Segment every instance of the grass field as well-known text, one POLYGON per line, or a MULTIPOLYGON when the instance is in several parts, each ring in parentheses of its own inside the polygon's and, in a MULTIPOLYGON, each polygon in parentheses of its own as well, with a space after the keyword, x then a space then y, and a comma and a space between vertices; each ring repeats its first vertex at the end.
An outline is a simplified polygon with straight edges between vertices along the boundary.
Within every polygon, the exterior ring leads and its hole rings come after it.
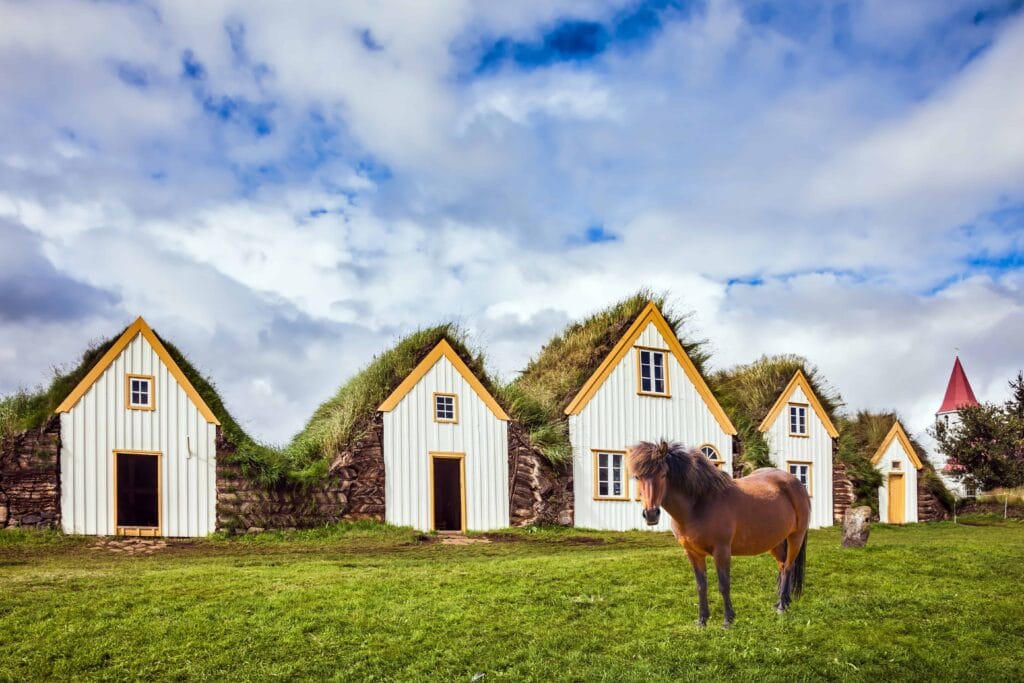
POLYGON ((0 532, 0 680, 81 679, 391 679, 492 680, 671 680, 721 677, 752 680, 1024 680, 1024 523, 976 516, 957 526, 948 523, 874 528, 868 549, 842 550, 837 529, 811 532, 806 593, 784 617, 773 613, 774 563, 766 556, 734 560, 733 581, 737 623, 730 631, 720 628, 721 602, 712 591, 712 625, 702 631, 695 626, 696 599, 688 563, 667 534, 582 533, 577 530, 518 531, 496 542, 455 546, 426 541, 414 531, 364 524, 306 532, 174 543, 150 556, 128 556, 95 546, 95 540, 36 533, 0 532))

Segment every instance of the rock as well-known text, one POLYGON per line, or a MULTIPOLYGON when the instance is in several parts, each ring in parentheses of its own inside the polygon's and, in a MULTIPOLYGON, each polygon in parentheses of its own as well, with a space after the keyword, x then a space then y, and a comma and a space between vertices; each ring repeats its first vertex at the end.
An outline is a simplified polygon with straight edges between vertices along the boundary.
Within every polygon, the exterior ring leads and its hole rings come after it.
POLYGON ((867 506, 847 508, 843 516, 843 524, 842 547, 865 547, 870 531, 871 508, 867 506))

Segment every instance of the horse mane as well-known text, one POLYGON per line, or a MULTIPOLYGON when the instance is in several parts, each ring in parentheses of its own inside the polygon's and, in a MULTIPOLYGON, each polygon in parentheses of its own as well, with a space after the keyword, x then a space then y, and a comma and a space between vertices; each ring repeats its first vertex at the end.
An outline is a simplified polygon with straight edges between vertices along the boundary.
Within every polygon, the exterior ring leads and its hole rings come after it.
POLYGON ((713 465, 709 459, 697 450, 675 442, 670 443, 663 440, 658 443, 643 441, 630 448, 627 454, 629 470, 636 478, 651 478, 659 476, 666 476, 669 482, 680 489, 687 497, 698 498, 723 492, 735 486, 732 479, 713 465))

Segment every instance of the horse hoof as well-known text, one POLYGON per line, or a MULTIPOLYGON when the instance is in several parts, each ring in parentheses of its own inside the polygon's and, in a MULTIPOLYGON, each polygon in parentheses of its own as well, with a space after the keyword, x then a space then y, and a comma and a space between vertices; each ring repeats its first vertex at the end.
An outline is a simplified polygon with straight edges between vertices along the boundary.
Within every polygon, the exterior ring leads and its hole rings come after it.
POLYGON ((723 624, 723 630, 727 630, 731 628, 733 622, 731 621, 725 621, 723 624))
POLYGON ((699 619, 695 622, 697 627, 702 629, 706 627, 706 619, 699 619))

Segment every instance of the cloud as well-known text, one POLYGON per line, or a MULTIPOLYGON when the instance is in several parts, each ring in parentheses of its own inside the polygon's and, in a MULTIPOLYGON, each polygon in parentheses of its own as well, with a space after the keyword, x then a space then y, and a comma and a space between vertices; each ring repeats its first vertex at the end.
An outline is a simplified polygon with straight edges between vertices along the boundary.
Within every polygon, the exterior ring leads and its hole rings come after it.
POLYGON ((720 1, 690 4, 564 0, 541 3, 306 3, 299 9, 272 3, 82 3, 51 0, 0 7, 0 131, 0 214, 12 273, 0 291, 0 391, 39 381, 47 367, 74 359, 92 336, 109 336, 140 312, 211 375, 240 419, 260 438, 285 440, 340 383, 405 332, 448 319, 465 324, 503 378, 511 378, 561 326, 645 285, 672 291, 682 308, 694 310, 694 333, 711 339, 718 368, 771 352, 801 352, 821 365, 852 406, 899 407, 922 429, 943 387, 951 348, 959 345, 980 395, 998 391, 1014 366, 1022 319, 1020 95, 1013 78, 1023 40, 1021 18, 970 2, 917 4, 912 10, 871 1, 827 12, 790 5, 720 1), (500 56, 477 74, 482 53, 504 41, 500 56))
POLYGON ((72 278, 57 270, 44 255, 41 240, 23 227, 0 217, 0 244, 4 245, 0 253, 0 319, 10 322, 39 321, 76 321, 96 315, 116 312, 119 298, 115 293, 94 287, 72 278))

